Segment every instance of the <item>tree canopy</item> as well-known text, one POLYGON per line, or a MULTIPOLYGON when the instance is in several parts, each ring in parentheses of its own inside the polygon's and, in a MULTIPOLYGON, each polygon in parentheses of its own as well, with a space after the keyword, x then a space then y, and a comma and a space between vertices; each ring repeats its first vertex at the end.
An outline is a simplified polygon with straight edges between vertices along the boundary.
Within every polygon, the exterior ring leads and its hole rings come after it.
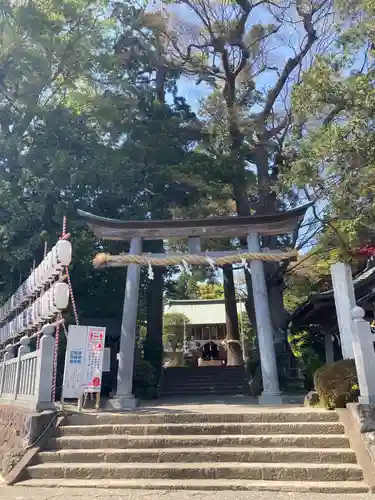
MULTIPOLYGON (((44 244, 53 245, 60 232, 62 217, 67 214, 75 252, 72 276, 81 315, 121 315, 124 272, 118 269, 95 273, 91 266, 92 255, 100 249, 117 252, 127 250, 126 243, 96 241, 76 215, 77 208, 124 219, 152 219, 240 215, 285 210, 310 201, 314 203, 303 223, 294 234, 263 239, 262 245, 273 249, 294 247, 314 255, 312 280, 317 288, 326 284, 328 264, 338 258, 350 259, 354 248, 374 240, 375 141, 374 137, 375 0, 283 0, 276 2, 265 0, 170 0, 162 4, 74 0, 18 2, 0 1, 0 298, 5 300, 43 254, 44 244)), ((267 283, 275 329, 285 331, 291 304, 297 305, 298 295, 284 292, 294 286, 306 287, 305 282, 287 263, 267 266, 267 283)), ((173 269, 161 270, 153 296, 186 297, 222 298, 222 289, 214 283, 207 268, 195 281, 186 273, 173 269)), ((248 312, 254 325, 251 302, 251 277, 247 272, 248 312)), ((221 241, 222 248, 238 248, 244 241, 221 241)), ((139 308, 144 322, 147 315, 143 306, 139 308)), ((227 275, 227 294, 233 291, 227 275)), ((144 272, 143 285, 149 281, 144 272)))

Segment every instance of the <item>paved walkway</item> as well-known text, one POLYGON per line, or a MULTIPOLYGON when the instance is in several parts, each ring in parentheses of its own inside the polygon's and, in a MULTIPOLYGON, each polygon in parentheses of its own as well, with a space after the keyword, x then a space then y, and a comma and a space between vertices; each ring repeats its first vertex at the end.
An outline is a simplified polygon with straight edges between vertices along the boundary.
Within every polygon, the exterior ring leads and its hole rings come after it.
MULTIPOLYGON (((299 396, 290 396, 290 404, 285 404, 278 406, 259 406, 256 398, 241 395, 237 396, 217 396, 209 395, 201 396, 197 396, 177 397, 179 396, 162 398, 151 403, 148 401, 142 402, 140 407, 137 409, 137 413, 147 414, 160 413, 236 413, 275 411, 281 411, 312 412, 311 408, 303 406, 303 397, 299 396)), ((86 402, 86 406, 83 411, 86 413, 98 413, 94 408, 94 401, 90 400, 86 402)), ((105 409, 107 399, 103 398, 101 403, 102 409, 98 412, 103 413, 111 413, 111 410, 105 409)), ((77 405, 66 404, 65 409, 71 411, 77 411, 77 405)), ((134 410, 124 411, 121 413, 134 413, 134 410)))
POLYGON ((348 495, 338 494, 328 494, 326 495, 313 493, 309 494, 293 493, 265 492, 241 492, 235 491, 223 492, 198 492, 194 491, 186 492, 180 492, 123 490, 71 489, 60 488, 56 489, 40 489, 16 487, 0 487, 0 500, 101 500, 371 500, 375 500, 375 495, 361 494, 348 495))

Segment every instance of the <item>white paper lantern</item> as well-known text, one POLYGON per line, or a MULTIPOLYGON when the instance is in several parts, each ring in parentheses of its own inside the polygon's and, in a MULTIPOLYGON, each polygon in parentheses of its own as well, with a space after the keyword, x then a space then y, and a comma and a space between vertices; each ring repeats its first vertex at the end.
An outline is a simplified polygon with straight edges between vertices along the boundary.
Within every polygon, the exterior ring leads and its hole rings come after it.
POLYGON ((47 281, 49 282, 53 280, 54 274, 54 266, 53 251, 49 252, 49 253, 46 258, 47 259, 48 275, 47 281))
POLYGON ((22 303, 26 300, 27 294, 27 289, 26 282, 24 282, 21 286, 21 295, 22 303))
POLYGON ((56 313, 67 308, 69 301, 69 286, 65 283, 57 283, 52 289, 51 300, 52 298, 52 310, 56 313))
POLYGON ((13 312, 17 307, 16 301, 16 297, 15 295, 12 295, 11 299, 10 297, 10 308, 13 312))
POLYGON ((42 270, 41 266, 37 266, 39 267, 36 270, 35 283, 35 287, 37 291, 39 291, 43 288, 44 284, 42 274, 42 270))
POLYGON ((33 291, 31 283, 30 277, 26 280, 25 285, 25 295, 28 299, 32 297, 33 293, 33 291))
POLYGON ((38 325, 42 320, 42 302, 41 298, 38 298, 34 303, 33 305, 34 309, 34 313, 35 325, 38 325))
POLYGON ((19 288, 16 293, 15 296, 15 300, 17 307, 21 304, 21 292, 20 288, 19 288))
POLYGON ((8 301, 7 301, 2 308, 2 319, 3 319, 7 316, 8 312, 8 301))
POLYGON ((33 310, 32 306, 31 306, 26 309, 27 319, 27 329, 31 329, 33 327, 34 321, 33 314, 33 310))
POLYGON ((45 293, 42 298, 42 319, 44 320, 48 320, 53 317, 54 314, 52 310, 52 302, 51 295, 52 289, 51 289, 46 292, 45 293))
POLYGON ((71 243, 67 240, 60 240, 54 248, 55 252, 54 259, 55 259, 54 272, 58 274, 63 268, 71 263, 72 255, 72 248, 71 243))

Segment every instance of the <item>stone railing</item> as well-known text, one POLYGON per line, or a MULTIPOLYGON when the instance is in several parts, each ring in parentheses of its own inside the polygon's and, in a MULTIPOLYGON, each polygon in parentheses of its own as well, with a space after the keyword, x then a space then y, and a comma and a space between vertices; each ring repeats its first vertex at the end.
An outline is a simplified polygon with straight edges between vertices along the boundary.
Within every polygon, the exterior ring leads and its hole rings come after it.
POLYGON ((0 404, 13 404, 33 410, 45 410, 53 408, 52 397, 53 362, 54 354, 54 348, 53 327, 50 326, 44 329, 40 342, 40 348, 34 352, 30 352, 30 338, 25 336, 20 341, 17 354, 14 346, 10 345, 6 346, 4 358, 0 366, 0 404))
POLYGON ((358 379, 359 391, 360 389, 359 403, 366 404, 375 404, 375 353, 370 324, 364 320, 365 312, 362 308, 357 306, 352 309, 352 343, 358 379))

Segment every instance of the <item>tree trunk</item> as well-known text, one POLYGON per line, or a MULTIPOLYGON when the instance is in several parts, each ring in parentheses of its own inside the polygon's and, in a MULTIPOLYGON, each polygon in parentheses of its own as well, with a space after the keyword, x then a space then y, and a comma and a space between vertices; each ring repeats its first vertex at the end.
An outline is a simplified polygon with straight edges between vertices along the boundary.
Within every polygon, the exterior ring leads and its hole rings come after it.
MULTIPOLYGON (((154 368, 157 382, 160 380, 163 358, 163 342, 162 338, 163 326, 163 301, 164 279, 164 268, 156 265, 153 269, 154 275, 154 280, 149 280, 147 292, 147 331, 144 346, 144 359, 150 363, 154 368)), ((163 252, 163 240, 151 242, 149 251, 157 253, 163 252)))
POLYGON ((227 366, 239 366, 243 365, 243 358, 239 333, 238 320, 233 273, 232 265, 227 265, 223 266, 224 288, 225 305, 226 315, 226 326, 227 332, 226 336, 227 344, 227 366))

